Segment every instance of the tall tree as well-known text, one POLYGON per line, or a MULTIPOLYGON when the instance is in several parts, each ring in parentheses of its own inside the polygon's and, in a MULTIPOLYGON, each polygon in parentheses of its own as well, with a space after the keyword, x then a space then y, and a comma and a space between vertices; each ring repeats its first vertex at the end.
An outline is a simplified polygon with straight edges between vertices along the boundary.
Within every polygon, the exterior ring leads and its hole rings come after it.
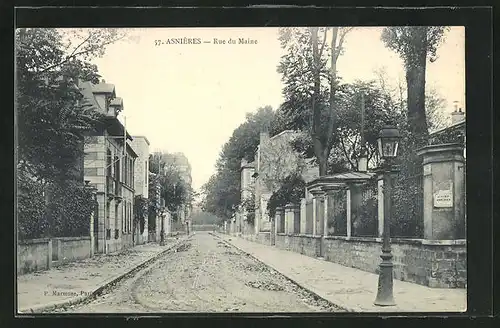
POLYGON ((314 153, 318 163, 321 177, 327 173, 328 158, 336 138, 335 112, 336 102, 335 94, 338 82, 337 73, 337 61, 342 51, 345 37, 352 28, 326 28, 312 27, 308 28, 284 28, 280 30, 281 47, 287 51, 282 58, 278 67, 278 72, 282 74, 282 79, 285 85, 283 92, 285 101, 280 108, 290 118, 288 126, 293 129, 308 130, 312 139, 314 153), (326 41, 330 34, 331 38, 330 46, 326 41), (328 57, 330 61, 330 67, 328 67, 328 57))
POLYGON ((406 73, 407 91, 407 118, 410 131, 416 141, 418 146, 426 142, 428 137, 428 127, 425 108, 425 78, 427 58, 433 63, 437 58, 437 49, 443 40, 443 35, 447 28, 440 26, 435 27, 431 26, 400 26, 396 27, 388 27, 384 28, 381 38, 388 48, 398 53, 404 63, 406 73))
POLYGON ((45 182, 54 180, 63 181, 72 177, 75 160, 82 155, 82 140, 86 132, 95 127, 101 117, 88 103, 84 102, 77 85, 79 79, 97 83, 99 76, 96 66, 91 64, 88 60, 102 55, 108 45, 118 40, 119 33, 114 29, 100 29, 92 32, 88 31, 88 35, 78 40, 77 35, 82 35, 82 31, 64 32, 56 29, 34 28, 23 28, 16 30, 16 96, 18 131, 18 148, 19 168, 45 182))
POLYGON ((247 114, 245 122, 235 129, 231 137, 223 146, 216 163, 216 173, 212 175, 202 188, 202 192, 204 195, 202 206, 204 211, 214 214, 226 220, 230 218, 241 203, 240 191, 241 185, 241 177, 240 173, 241 165, 241 161, 243 158, 250 162, 254 160, 255 150, 259 144, 261 131, 268 130, 275 114, 270 105, 259 109, 254 113, 247 114))

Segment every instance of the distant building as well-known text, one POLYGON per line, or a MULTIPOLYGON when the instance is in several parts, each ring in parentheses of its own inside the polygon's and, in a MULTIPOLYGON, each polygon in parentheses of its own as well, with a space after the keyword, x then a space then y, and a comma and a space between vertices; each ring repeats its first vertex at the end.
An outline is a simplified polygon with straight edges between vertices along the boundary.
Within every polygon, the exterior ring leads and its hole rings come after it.
POLYGON ((94 229, 93 233, 94 243, 94 250, 99 253, 115 252, 133 245, 132 229, 133 225, 134 179, 134 166, 135 160, 138 156, 126 140, 133 140, 117 117, 119 113, 123 108, 123 99, 116 97, 114 85, 103 82, 96 85, 89 82, 80 83, 79 87, 84 95, 84 100, 96 110, 104 114, 105 118, 103 123, 95 132, 89 133, 85 140, 84 178, 97 188, 98 210, 94 218, 94 229))

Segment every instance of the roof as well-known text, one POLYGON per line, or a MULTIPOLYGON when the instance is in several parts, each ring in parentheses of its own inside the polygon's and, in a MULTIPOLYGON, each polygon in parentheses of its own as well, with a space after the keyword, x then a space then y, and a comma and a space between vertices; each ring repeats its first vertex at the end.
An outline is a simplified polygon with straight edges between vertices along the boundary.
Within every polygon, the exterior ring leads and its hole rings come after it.
POLYGON ((150 144, 150 143, 146 136, 133 136, 134 139, 144 139, 149 146, 150 144))
MULTIPOLYGON (((115 136, 123 136, 125 132, 125 129, 122 123, 115 117, 104 117, 103 120, 105 126, 104 126, 110 135, 115 136)), ((133 140, 132 136, 127 132, 126 134, 128 140, 133 140)))
POLYGON ((115 86, 116 85, 103 82, 96 84, 93 85, 93 92, 96 93, 108 93, 115 94, 115 86))
POLYGON ((88 103, 93 106, 95 110, 99 111, 100 107, 93 93, 93 85, 89 82, 80 82, 79 85, 80 91, 84 97, 84 101, 90 102, 88 103))
POLYGON ((446 127, 430 132, 430 136, 431 136, 445 132, 451 130, 455 129, 460 128, 463 126, 465 126, 466 121, 464 120, 457 122, 446 127))
POLYGON ((307 183, 307 189, 319 189, 323 187, 346 184, 347 183, 360 183, 369 180, 377 174, 370 172, 358 172, 352 171, 350 172, 340 173, 328 176, 319 177, 307 183))
POLYGON ((130 151, 131 155, 135 158, 139 157, 138 156, 137 154, 128 142, 126 144, 127 151, 130 151))

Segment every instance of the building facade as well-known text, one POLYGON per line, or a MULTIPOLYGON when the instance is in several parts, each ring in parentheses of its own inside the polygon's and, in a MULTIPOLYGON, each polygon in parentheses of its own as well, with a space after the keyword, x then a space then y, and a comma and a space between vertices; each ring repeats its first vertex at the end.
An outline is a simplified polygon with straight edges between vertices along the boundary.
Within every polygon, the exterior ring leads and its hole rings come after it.
MULTIPOLYGON (((295 138, 300 136, 300 132, 290 130, 286 130, 270 138, 268 131, 260 132, 260 142, 257 148, 254 156, 255 160, 252 164, 254 172, 253 176, 255 179, 254 187, 255 199, 255 216, 254 223, 255 233, 264 232, 269 232, 271 229, 271 220, 268 213, 267 206, 269 200, 273 192, 277 191, 280 186, 283 179, 292 174, 300 174, 305 182, 311 181, 319 175, 319 170, 317 166, 310 164, 310 162, 304 159, 293 149, 292 142, 295 138)), ((245 185, 248 185, 246 176, 251 170, 248 168, 242 170, 243 177, 245 185)))
MULTIPOLYGON (((142 198, 145 202, 149 197, 148 193, 149 189, 149 146, 150 144, 148 140, 145 136, 134 136, 130 144, 138 156, 134 168, 134 176, 135 198, 136 202, 139 202, 138 197, 142 198)), ((148 222, 147 211, 143 213, 145 217, 139 222, 144 222, 144 225, 140 224, 135 227, 135 240, 136 244, 142 244, 148 242, 148 222)))
POLYGON ((134 166, 137 155, 127 142, 132 139, 118 119, 119 112, 123 109, 123 100, 116 97, 114 85, 103 82, 96 85, 89 82, 80 83, 80 87, 84 96, 84 100, 105 115, 103 124, 95 131, 89 133, 85 141, 84 172, 84 179, 97 189, 97 196, 98 208, 94 216, 93 228, 91 232, 93 251, 99 253, 112 253, 132 246, 134 239, 132 234, 134 190, 134 166))

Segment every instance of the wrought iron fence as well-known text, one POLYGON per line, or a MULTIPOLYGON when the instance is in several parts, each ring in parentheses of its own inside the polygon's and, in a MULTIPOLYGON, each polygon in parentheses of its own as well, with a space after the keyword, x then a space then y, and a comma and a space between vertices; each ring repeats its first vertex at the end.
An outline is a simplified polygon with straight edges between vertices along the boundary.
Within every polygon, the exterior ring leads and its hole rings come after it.
POLYGON ((377 236, 378 216, 378 192, 377 179, 374 178, 369 180, 365 183, 352 189, 351 200, 352 198, 351 209, 352 236, 368 236, 372 237, 377 236))
POLYGON ((313 230, 312 231, 313 226, 312 222, 313 218, 313 204, 312 200, 308 200, 306 203, 306 219, 305 217, 306 223, 306 234, 312 234, 313 230))
POLYGON ((393 187, 393 194, 391 212, 391 236, 397 237, 414 238, 423 238, 423 173, 420 169, 416 174, 395 179, 393 187))
POLYGON ((328 213, 332 213, 330 218, 328 218, 327 227, 329 235, 343 236, 347 236, 347 197, 346 190, 338 190, 331 195, 328 204, 328 213))

